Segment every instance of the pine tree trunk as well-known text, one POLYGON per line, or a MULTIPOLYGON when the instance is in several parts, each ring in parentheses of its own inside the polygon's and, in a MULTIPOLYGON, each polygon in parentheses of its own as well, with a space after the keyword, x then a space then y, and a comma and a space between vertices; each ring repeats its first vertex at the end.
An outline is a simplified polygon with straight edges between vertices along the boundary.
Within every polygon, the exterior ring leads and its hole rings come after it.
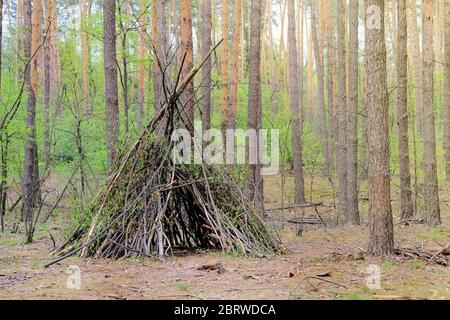
MULTIPOLYGON (((186 54, 185 61, 183 65, 182 72, 182 79, 186 78, 187 76, 193 68, 193 53, 192 30, 191 0, 181 0, 181 45, 182 55, 186 54)), ((181 103, 184 105, 185 114, 184 114, 186 123, 188 124, 188 127, 192 134, 194 133, 194 93, 193 82, 191 81, 187 86, 185 91, 182 94, 180 98, 181 103)))
POLYGON ((88 29, 87 31, 88 25, 88 9, 89 3, 88 5, 88 0, 82 0, 81 25, 81 42, 82 64, 82 77, 83 99, 82 106, 84 114, 88 113, 89 109, 89 51, 88 29))
POLYGON ((121 59, 122 65, 121 69, 122 99, 122 106, 124 114, 125 134, 128 135, 129 131, 129 74, 128 69, 129 65, 128 58, 128 13, 127 6, 129 0, 125 0, 119 9, 120 17, 121 41, 121 59))
POLYGON ((233 54, 231 67, 230 82, 230 96, 229 111, 227 116, 228 122, 228 129, 234 129, 236 126, 237 98, 237 94, 239 77, 239 56, 240 42, 241 34, 240 36, 241 26, 241 18, 242 14, 241 10, 242 6, 242 0, 235 0, 234 3, 233 17, 234 21, 233 42, 233 54))
POLYGON ((144 61, 146 53, 145 41, 146 31, 146 24, 145 15, 147 7, 144 0, 140 0, 140 7, 138 23, 138 62, 138 94, 137 103, 136 124, 138 131, 142 130, 142 121, 144 104, 145 92, 145 72, 144 61))
POLYGON ((359 210, 358 205, 358 165, 358 129, 357 125, 358 121, 358 87, 359 59, 358 20, 358 0, 350 0, 349 5, 349 43, 348 66, 348 115, 347 138, 347 206, 348 222, 356 225, 360 224, 359 210))
POLYGON ((297 62, 298 66, 297 66, 299 78, 299 107, 300 116, 299 114, 300 120, 300 132, 302 132, 305 117, 304 114, 304 71, 304 65, 303 61, 304 55, 304 43, 303 45, 304 37, 303 35, 304 31, 304 0, 298 0, 297 6, 298 6, 297 18, 298 24, 298 53, 297 62))
MULTIPOLYGON (((25 142, 24 159, 24 168, 22 186, 23 205, 22 208, 22 217, 25 222, 26 230, 26 242, 31 242, 33 235, 32 229, 34 208, 38 199, 39 187, 38 154, 36 140, 36 107, 37 73, 37 60, 33 58, 25 70, 25 76, 28 89, 28 101, 26 111, 26 128, 27 130, 25 142)), ((24 32, 24 60, 28 61, 34 56, 39 46, 39 35, 34 34, 40 30, 38 17, 40 17, 40 5, 39 0, 36 1, 33 9, 30 0, 23 0, 25 34, 24 32)))
POLYGON ((294 0, 288 0, 288 41, 289 63, 289 95, 291 115, 292 143, 294 170, 295 198, 294 200, 296 204, 301 204, 305 202, 304 186, 303 167, 302 148, 300 124, 300 116, 301 112, 299 107, 301 104, 299 100, 299 86, 297 70, 297 55, 296 32, 295 7, 294 0))
POLYGON ((386 49, 384 23, 384 0, 366 0, 366 68, 368 85, 367 92, 368 124, 369 133, 368 137, 369 155, 369 216, 371 214, 369 253, 376 256, 392 255, 394 249, 393 224, 390 196, 389 147, 389 135, 387 91, 386 49))
POLYGON ((229 19, 228 14, 228 0, 222 0, 222 15, 221 30, 222 34, 223 42, 221 46, 220 79, 220 85, 221 89, 220 102, 222 118, 222 129, 225 130, 228 126, 228 118, 229 92, 229 50, 228 23, 229 19))
MULTIPOLYGON (((248 128, 255 130, 258 137, 261 128, 262 122, 261 95, 261 76, 260 72, 261 62, 261 0, 251 0, 250 29, 249 67, 248 111, 248 128)), ((257 159, 256 164, 250 164, 250 175, 248 183, 248 189, 250 198, 258 211, 263 212, 264 210, 263 178, 261 174, 261 163, 258 155, 260 148, 258 141, 256 145, 250 146, 251 150, 255 153, 257 159)))
POLYGON ((408 30, 411 30, 410 35, 411 50, 412 52, 411 60, 413 69, 414 90, 415 126, 420 135, 423 136, 423 125, 422 90, 422 63, 420 47, 419 40, 419 34, 417 18, 416 7, 416 0, 408 0, 409 8, 408 12, 409 18, 409 26, 408 30))
POLYGON ((50 5, 48 0, 46 0, 46 13, 44 21, 45 21, 45 27, 48 33, 46 41, 44 44, 44 88, 43 119, 44 133, 43 131, 44 141, 44 172, 46 176, 49 173, 50 165, 50 130, 49 125, 50 109, 51 86, 51 57, 52 25, 51 14, 49 9, 50 5))
POLYGON ((425 179, 424 180, 424 197, 426 217, 427 224, 435 226, 441 224, 439 201, 436 155, 435 123, 434 106, 434 93, 433 72, 434 68, 433 49, 433 4, 432 0, 422 0, 422 8, 423 14, 422 18, 423 24, 422 38, 423 72, 423 91, 422 95, 423 117, 424 166, 425 179))
POLYGON ((323 155, 325 160, 324 167, 324 171, 326 175, 329 175, 330 163, 328 149, 328 139, 326 119, 325 101, 324 68, 321 49, 319 42, 317 28, 317 9, 315 5, 315 1, 311 1, 310 4, 311 16, 312 34, 314 50, 314 55, 316 64, 317 80, 317 104, 318 124, 320 136, 322 142, 323 148, 323 155))
POLYGON ((15 24, 16 30, 16 34, 15 59, 16 70, 15 77, 15 84, 18 85, 22 65, 19 60, 22 58, 24 51, 23 27, 25 23, 24 18, 24 4, 23 0, 16 0, 16 19, 15 24))
POLYGON ((445 83, 444 87, 447 89, 443 91, 445 95, 444 100, 445 103, 444 108, 444 141, 445 161, 445 165, 446 175, 447 181, 450 181, 450 89, 449 91, 450 85, 450 19, 447 17, 450 17, 450 0, 445 0, 445 15, 447 18, 445 21, 445 83))
POLYGON ((1 96, 1 83, 2 79, 1 75, 2 69, 2 51, 3 45, 2 47, 3 39, 3 0, 0 0, 0 98, 1 96))
MULTIPOLYGON (((155 54, 160 63, 162 68, 165 68, 166 64, 167 37, 166 32, 167 34, 166 20, 166 0, 156 0, 153 6, 153 41, 155 44, 156 50, 155 54)), ((154 107, 157 111, 164 103, 165 99, 163 91, 163 78, 161 69, 158 65, 157 61, 155 61, 154 66, 154 107)))
MULTIPOLYGON (((4 161, 5 155, 4 149, 5 143, 6 138, 4 130, 0 134, 0 223, 1 231, 4 232, 4 221, 5 207, 4 202, 6 205, 6 191, 5 193, 6 185, 6 180, 5 176, 3 172, 6 168, 6 161, 4 161), (5 197, 5 201, 3 200, 5 197)), ((1 83, 2 79, 2 53, 3 31, 3 0, 0 0, 0 97, 2 97, 1 83)))
POLYGON ((329 1, 325 1, 325 10, 326 34, 327 62, 327 73, 326 77, 327 87, 327 104, 328 118, 329 138, 330 142, 329 145, 330 167, 329 171, 331 176, 334 172, 335 165, 333 160, 335 156, 335 142, 337 137, 336 128, 336 114, 335 83, 334 79, 336 71, 335 64, 336 50, 335 52, 334 21, 331 12, 333 12, 332 7, 329 1))
MULTIPOLYGON (((308 23, 306 23, 306 31, 307 47, 306 76, 306 99, 305 114, 306 120, 313 132, 317 134, 317 128, 315 118, 316 114, 316 110, 314 106, 314 83, 313 79, 314 75, 313 60, 313 53, 312 34, 311 30, 308 30, 308 23)), ((310 21, 310 17, 306 16, 306 21, 310 21)), ((305 7, 305 15, 307 14, 306 5, 305 7)))
POLYGON ((337 131, 336 160, 336 168, 338 179, 338 213, 340 221, 348 220, 347 201, 347 95, 346 56, 346 45, 345 43, 346 21, 344 13, 345 11, 345 0, 339 0, 337 8, 337 65, 338 103, 337 118, 338 116, 337 131))
MULTIPOLYGON (((211 58, 208 58, 205 62, 202 68, 202 78, 203 80, 201 92, 202 97, 201 104, 202 119, 203 133, 210 129, 211 125, 211 88, 212 82, 211 77, 212 67, 211 58)), ((212 29, 212 15, 211 0, 202 0, 201 12, 202 30, 202 43, 201 47, 202 51, 201 55, 203 60, 206 58, 212 46, 212 39, 211 35, 212 29)))
POLYGON ((272 108, 272 113, 277 114, 279 110, 279 72, 276 59, 275 60, 276 49, 274 44, 273 33, 273 28, 272 17, 270 13, 271 11, 271 0, 266 0, 266 9, 268 13, 267 26, 267 30, 269 41, 269 47, 270 71, 271 96, 272 108))
POLYGON ((368 135, 367 104, 366 100, 367 96, 367 76, 365 71, 362 80, 362 85, 363 101, 361 109, 362 116, 361 123, 361 151, 359 171, 359 178, 362 180, 367 180, 368 176, 368 135))
MULTIPOLYGON (((287 0, 280 0, 279 5, 279 9, 281 14, 280 23, 280 39, 279 50, 278 54, 279 60, 280 80, 284 79, 283 78, 283 69, 285 64, 285 45, 284 40, 285 36, 284 32, 285 28, 285 20, 287 4, 287 0)), ((304 0, 299 0, 302 1, 304 0)))
POLYGON ((116 34, 115 30, 116 22, 116 0, 104 0, 103 7, 104 46, 104 65, 105 83, 106 123, 107 140, 108 160, 108 170, 111 171, 116 161, 118 146, 119 148, 119 120, 118 97, 117 67, 116 62, 116 34))
POLYGON ((398 28, 397 37, 398 35, 397 46, 397 82, 398 86, 397 91, 397 120, 399 140, 399 149, 400 189, 401 220, 405 220, 413 218, 413 208, 411 182, 409 154, 408 121, 408 67, 407 63, 408 59, 407 50, 407 21, 406 0, 397 0, 398 28))

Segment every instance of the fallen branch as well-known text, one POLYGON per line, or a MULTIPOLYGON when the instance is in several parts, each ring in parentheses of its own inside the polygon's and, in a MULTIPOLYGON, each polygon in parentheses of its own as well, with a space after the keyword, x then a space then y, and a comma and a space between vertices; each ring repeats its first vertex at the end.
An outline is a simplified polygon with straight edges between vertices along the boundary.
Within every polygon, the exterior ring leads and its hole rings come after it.
POLYGON ((434 255, 434 254, 420 250, 420 249, 403 248, 399 248, 394 250, 394 253, 407 259, 420 259, 428 263, 427 264, 427 265, 432 262, 442 266, 448 266, 448 260, 440 251, 439 253, 434 255))
POLYGON ((432 262, 440 255, 444 255, 449 253, 450 247, 450 243, 448 243, 444 248, 432 256, 428 261, 426 265, 428 265, 432 262))

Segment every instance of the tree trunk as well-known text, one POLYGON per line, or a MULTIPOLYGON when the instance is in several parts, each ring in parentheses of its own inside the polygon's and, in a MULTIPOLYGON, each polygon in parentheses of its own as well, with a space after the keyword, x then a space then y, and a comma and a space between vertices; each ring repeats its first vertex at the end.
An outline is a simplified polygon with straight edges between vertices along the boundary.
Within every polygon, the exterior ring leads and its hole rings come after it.
POLYGON ((52 24, 50 28, 51 32, 48 41, 50 41, 52 45, 51 48, 51 71, 52 75, 50 104, 56 114, 59 108, 56 102, 57 102, 57 96, 60 88, 61 72, 61 67, 59 46, 58 29, 58 22, 56 6, 54 0, 49 0, 49 14, 51 18, 52 24))
POLYGON ((88 18, 89 20, 88 11, 88 6, 89 8, 88 0, 82 0, 81 25, 81 42, 82 64, 82 82, 83 98, 82 107, 85 114, 89 112, 89 50, 88 45, 89 47, 88 30, 88 18))
POLYGON ((3 39, 3 0, 0 0, 0 98, 1 96, 1 83, 2 79, 1 75, 2 69, 2 51, 3 45, 2 47, 3 39))
POLYGON ((422 63, 420 47, 419 41, 419 34, 417 18, 416 5, 416 0, 408 0, 409 8, 408 12, 409 14, 409 26, 408 30, 411 30, 410 35, 411 50, 412 52, 411 60, 413 69, 414 83, 414 91, 415 125, 417 130, 422 137, 423 135, 423 125, 422 90, 422 63))
POLYGON ((222 20, 221 27, 223 42, 221 46, 220 78, 221 96, 220 100, 222 119, 222 129, 225 130, 228 126, 228 117, 229 93, 229 50, 228 23, 229 19, 228 14, 228 0, 222 0, 222 20))
POLYGON ((138 131, 142 131, 142 120, 144 103, 145 93, 145 72, 144 61, 146 53, 145 39, 146 35, 146 21, 145 16, 147 8, 145 0, 140 0, 140 7, 138 23, 138 62, 138 98, 137 103, 136 124, 138 131))
MULTIPOLYGON (((0 183, 0 219, 1 231, 4 232, 4 221, 5 207, 4 202, 6 205, 6 191, 5 193, 6 185, 6 178, 3 172, 6 168, 6 162, 4 148, 4 141, 6 137, 4 137, 5 131, 4 133, 4 129, 0 134, 0 178, 1 176, 0 183)), ((3 0, 0 0, 0 97, 2 97, 1 83, 2 77, 2 51, 3 29, 3 25, 2 27, 3 19, 3 0)))
POLYGON ((124 114, 125 134, 128 135, 129 129, 129 102, 128 98, 129 92, 129 76, 128 69, 129 65, 128 58, 128 12, 127 8, 129 0, 125 0, 119 8, 120 19, 121 39, 121 49, 122 71, 121 75, 122 93, 122 105, 124 114))
POLYGON ((103 7, 104 46, 104 64, 105 86, 106 120, 107 143, 108 155, 108 170, 111 172, 116 161, 117 153, 119 142, 119 121, 118 98, 117 68, 116 61, 116 34, 115 30, 116 18, 116 0, 104 0, 103 7))
POLYGON ((336 85, 334 80, 336 71, 335 66, 335 61, 336 53, 335 49, 334 24, 333 16, 329 13, 333 12, 332 7, 329 1, 325 1, 325 9, 324 13, 326 16, 324 17, 326 25, 326 37, 327 59, 327 73, 326 77, 327 87, 327 105, 328 117, 329 139, 333 143, 329 143, 330 169, 329 170, 331 177, 334 171, 334 163, 333 158, 335 155, 335 143, 337 136, 336 127, 336 102, 335 97, 336 93, 335 86, 336 85))
POLYGON ((390 200, 389 144, 388 106, 387 101, 387 87, 386 52, 384 22, 384 0, 366 0, 366 68, 368 83, 367 98, 369 133, 369 215, 371 215, 369 253, 378 256, 389 255, 393 253, 394 245, 392 212, 390 200))
POLYGON ((32 241, 33 233, 32 227, 33 223, 33 214, 34 208, 38 199, 39 187, 38 154, 36 140, 36 101, 37 79, 37 60, 33 58, 39 46, 39 35, 34 34, 40 30, 38 17, 40 17, 40 5, 39 0, 36 1, 33 9, 30 0, 24 0, 24 24, 25 28, 24 39, 24 62, 32 61, 26 67, 25 72, 25 76, 28 89, 28 99, 26 117, 26 128, 27 130, 25 142, 24 159, 24 167, 22 187, 23 204, 22 209, 22 217, 25 222, 27 241, 28 243, 32 241))
POLYGON ((299 114, 300 120, 300 132, 304 131, 303 130, 303 125, 305 116, 304 115, 304 106, 303 108, 304 100, 304 65, 303 61, 304 55, 304 35, 303 37, 304 31, 304 0, 298 0, 297 6, 298 6, 297 18, 299 26, 298 31, 298 53, 297 62, 298 66, 297 66, 299 78, 299 107, 300 116, 299 114))
POLYGON ((233 53, 230 78, 231 82, 230 87, 230 98, 229 109, 227 117, 228 121, 228 129, 234 129, 236 126, 237 98, 239 75, 239 56, 240 42, 241 36, 240 34, 241 30, 242 4, 242 0, 235 0, 234 2, 233 17, 234 21, 233 40, 233 53))
POLYGON ((326 120, 324 78, 324 72, 323 55, 321 51, 321 47, 319 44, 317 28, 317 9, 315 4, 315 0, 310 2, 312 33, 314 49, 314 55, 316 64, 317 78, 317 108, 319 132, 323 147, 323 154, 325 162, 324 165, 324 171, 326 175, 329 175, 330 166, 330 162, 328 150, 328 136, 326 120))
POLYGON ((399 140, 399 153, 400 185, 401 193, 400 197, 401 217, 402 220, 412 219, 413 215, 413 208, 411 184, 410 165, 409 157, 408 118, 408 67, 407 63, 408 59, 407 48, 407 21, 406 0, 397 0, 397 4, 398 8, 397 12, 398 16, 397 65, 397 120, 399 140))
MULTIPOLYGON (((271 11, 271 0, 266 0, 266 9, 268 13, 267 22, 267 31, 269 43, 269 49, 268 47, 269 52, 270 66, 270 77, 271 91, 272 113, 277 114, 279 110, 279 72, 276 59, 275 57, 276 53, 276 48, 274 44, 273 33, 273 27, 271 11)), ((244 60, 243 58, 240 59, 244 60)))
POLYGON ((22 65, 20 61, 23 55, 25 49, 24 46, 23 31, 24 22, 25 24, 24 17, 25 13, 24 10, 24 0, 17 0, 16 5, 16 19, 15 23, 16 31, 16 45, 15 50, 16 48, 15 59, 16 68, 15 79, 15 84, 18 85, 19 79, 21 72, 22 65))
MULTIPOLYGON (((211 71, 212 73, 211 64, 211 58, 208 58, 205 62, 202 68, 202 78, 203 80, 201 92, 202 98, 201 105, 203 132, 209 130, 211 126, 211 92, 212 88, 211 71)), ((201 55, 203 60, 206 58, 212 46, 212 40, 211 36, 212 28, 212 17, 211 0, 202 0, 201 14, 202 28, 202 43, 201 47, 202 51, 201 55)))
MULTIPOLYGON (((249 78, 248 101, 248 128, 255 130, 258 137, 261 128, 262 122, 261 95, 261 77, 260 73, 261 61, 261 0, 251 0, 250 31, 249 66, 249 78)), ((261 174, 261 163, 259 157, 260 147, 258 142, 249 148, 256 154, 257 164, 250 164, 250 175, 248 183, 249 195, 255 206, 260 212, 264 212, 263 178, 261 174)))
MULTIPOLYGON (((308 30, 308 23, 306 23, 306 33, 307 47, 306 76, 306 97, 305 116, 308 123, 313 132, 317 134, 317 128, 315 120, 316 113, 316 109, 314 107, 314 81, 313 55, 312 34, 311 30, 308 30)), ((311 19, 307 16, 306 16, 306 22, 311 19)), ((305 16, 307 14, 306 5, 305 6, 305 16)))
MULTIPOLYGON (((166 0, 157 0, 153 5, 153 41, 155 45, 156 49, 155 54, 161 65, 164 69, 166 65, 167 36, 166 35, 167 30, 166 23, 166 0)), ((154 67, 154 107, 156 111, 164 104, 165 100, 163 89, 164 84, 163 83, 162 71, 160 69, 157 62, 155 60, 154 67)))
POLYGON ((300 109, 299 107, 301 104, 299 100, 299 86, 297 70, 297 55, 296 32, 295 7, 295 0, 288 0, 288 41, 289 63, 289 96, 291 115, 293 161, 294 165, 295 203, 300 204, 305 203, 303 169, 302 148, 300 124, 300 109))
POLYGON ((43 116, 43 122, 44 130, 43 134, 44 138, 44 173, 46 176, 49 172, 50 166, 50 140, 49 125, 50 109, 51 85, 51 71, 50 67, 51 55, 52 25, 51 14, 49 8, 50 7, 49 2, 51 1, 46 0, 46 8, 45 27, 48 33, 47 38, 44 44, 44 93, 43 116))
POLYGON ((4 216, 6 213, 6 207, 7 193, 8 185, 7 187, 8 171, 7 161, 8 159, 8 153, 9 139, 8 135, 7 130, 3 130, 3 132, 0 136, 0 165, 1 169, 0 174, 1 178, 0 183, 0 217, 1 231, 4 232, 4 216))
POLYGON ((367 72, 364 72, 362 83, 363 100, 361 110, 362 115, 361 126, 361 153, 359 171, 359 176, 361 180, 367 180, 368 176, 368 132, 367 97, 367 72))
POLYGON ((426 217, 427 224, 435 226, 441 224, 439 201, 436 155, 435 125, 434 106, 434 95, 433 72, 434 68, 433 51, 433 4, 432 0, 422 0, 422 8, 423 14, 422 18, 423 24, 422 39, 423 71, 423 89, 422 96, 423 100, 422 104, 423 108, 423 117, 424 167, 425 178, 424 181, 424 197, 426 217))
MULTIPOLYGON (((185 62, 184 62, 182 70, 182 79, 186 78, 187 76, 193 68, 193 53, 192 30, 191 0, 181 0, 181 45, 182 55, 186 54, 185 62)), ((187 86, 185 91, 181 94, 180 100, 184 107, 185 115, 184 113, 184 118, 187 125, 192 134, 194 133, 194 91, 193 82, 191 81, 187 86)))
MULTIPOLYGON (((283 80, 283 70, 285 63, 286 65, 285 58, 285 44, 284 42, 285 36, 284 32, 285 28, 285 20, 287 4, 287 0, 280 0, 279 5, 280 3, 279 9, 281 14, 280 23, 280 37, 279 52, 278 54, 279 60, 280 80, 283 80)), ((302 1, 304 0, 299 0, 302 1)), ((286 85, 286 80, 285 83, 286 85)))
POLYGON ((444 140, 445 162, 446 177, 447 181, 450 181, 450 89, 449 91, 450 85, 450 19, 447 17, 450 17, 450 0, 445 0, 445 10, 447 19, 445 21, 445 81, 444 100, 445 103, 444 108, 444 140))
POLYGON ((346 84, 347 80, 346 69, 346 50, 345 37, 346 28, 345 24, 346 19, 344 14, 345 10, 345 0, 339 0, 337 8, 337 62, 338 106, 337 115, 338 113, 336 156, 336 167, 338 179, 338 211, 339 219, 342 221, 348 220, 347 199, 347 93, 347 88, 346 84))
POLYGON ((360 224, 359 210, 358 205, 358 165, 358 129, 357 125, 358 121, 358 87, 359 59, 358 20, 358 0, 350 0, 349 5, 349 43, 348 66, 348 115, 347 138, 347 206, 348 222, 356 225, 360 224))

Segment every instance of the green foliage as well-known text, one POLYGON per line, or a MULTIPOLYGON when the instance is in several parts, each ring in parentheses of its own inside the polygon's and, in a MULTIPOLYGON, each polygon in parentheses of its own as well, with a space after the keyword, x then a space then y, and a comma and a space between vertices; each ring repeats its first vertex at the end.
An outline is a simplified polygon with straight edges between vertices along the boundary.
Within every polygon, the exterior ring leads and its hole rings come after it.
POLYGON ((179 291, 186 292, 189 290, 189 285, 185 282, 177 282, 176 286, 179 291))

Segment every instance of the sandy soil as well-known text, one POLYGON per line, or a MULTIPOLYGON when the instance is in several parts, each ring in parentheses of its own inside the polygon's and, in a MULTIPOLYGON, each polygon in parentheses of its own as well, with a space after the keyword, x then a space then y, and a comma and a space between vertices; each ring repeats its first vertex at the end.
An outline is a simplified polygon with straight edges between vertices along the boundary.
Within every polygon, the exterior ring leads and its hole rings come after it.
MULTIPOLYGON (((47 269, 42 266, 53 258, 48 254, 54 246, 49 234, 58 235, 64 220, 57 218, 44 225, 39 226, 35 242, 30 245, 22 245, 23 236, 6 232, 0 235, 0 299, 395 299, 399 298, 418 299, 450 299, 450 268, 432 264, 428 265, 422 260, 405 260, 399 257, 392 257, 384 260, 365 256, 364 251, 367 246, 368 232, 367 227, 334 227, 312 226, 305 228, 301 236, 297 235, 297 226, 284 222, 288 218, 299 217, 300 211, 274 212, 274 220, 285 247, 286 254, 272 257, 238 257, 218 252, 202 252, 170 257, 164 262, 151 259, 128 259, 116 261, 91 259, 70 258, 47 269), (71 265, 79 266, 81 273, 81 289, 67 289, 67 268, 71 265), (381 271, 381 289, 372 290, 366 286, 369 265, 377 265, 381 271), (202 266, 222 261, 226 273, 220 274, 215 270, 199 270, 202 266)), ((443 204, 443 225, 438 228, 431 228, 424 225, 395 226, 396 245, 401 247, 418 248, 432 252, 438 251, 440 246, 450 242, 450 220, 448 206, 443 204)), ((279 190, 268 191, 268 206, 278 207, 280 198, 279 190)), ((333 218, 333 211, 328 208, 319 208, 323 218, 333 218)), ((313 209, 305 211, 305 216, 317 216, 313 209)), ((326 194, 318 183, 316 193, 326 194)), ((271 187, 277 188, 277 181, 272 181, 271 187)))

